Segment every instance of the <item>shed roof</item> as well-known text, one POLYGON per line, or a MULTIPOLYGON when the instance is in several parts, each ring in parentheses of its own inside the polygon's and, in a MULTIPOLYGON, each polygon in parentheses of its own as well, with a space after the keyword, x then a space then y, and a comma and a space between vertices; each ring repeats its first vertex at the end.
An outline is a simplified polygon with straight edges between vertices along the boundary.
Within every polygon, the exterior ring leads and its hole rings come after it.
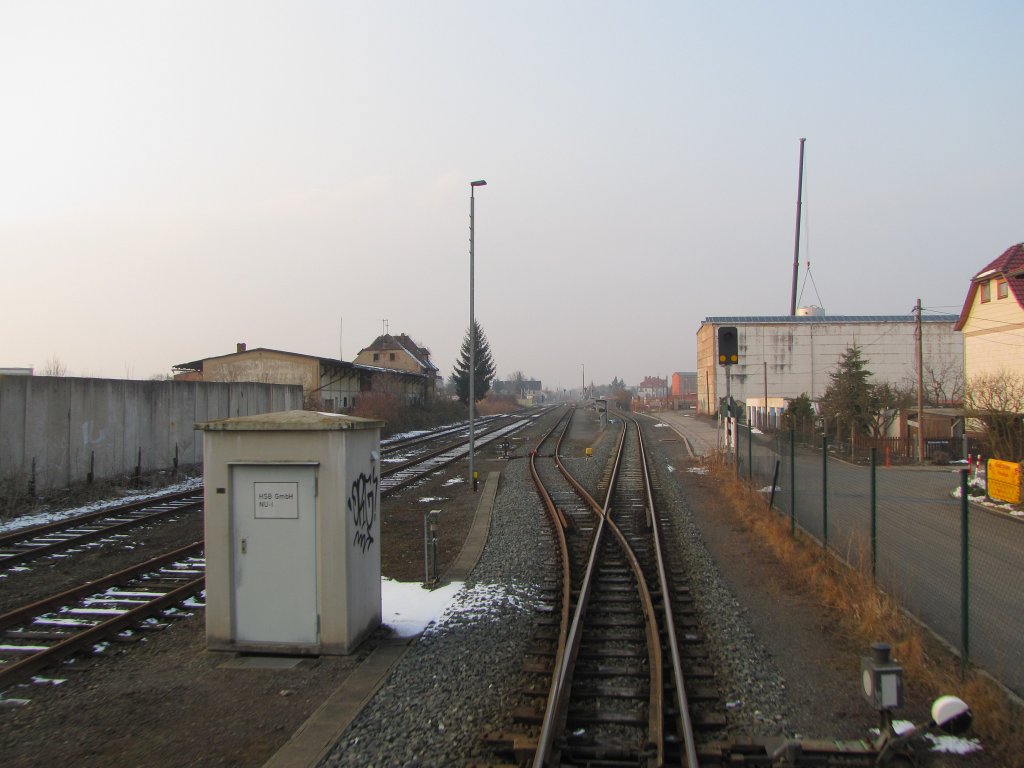
POLYGON ((229 418, 197 423, 196 428, 205 431, 325 431, 370 429, 383 427, 386 422, 339 414, 297 410, 293 410, 229 418))
POLYGON ((357 366, 353 363, 337 359, 320 357, 288 351, 269 348, 258 347, 216 356, 212 356, 198 360, 184 363, 176 364, 171 367, 175 370, 182 370, 202 372, 204 363, 211 360, 220 360, 226 358, 262 352, 267 352, 318 361, 322 365, 343 368, 356 368, 357 366))

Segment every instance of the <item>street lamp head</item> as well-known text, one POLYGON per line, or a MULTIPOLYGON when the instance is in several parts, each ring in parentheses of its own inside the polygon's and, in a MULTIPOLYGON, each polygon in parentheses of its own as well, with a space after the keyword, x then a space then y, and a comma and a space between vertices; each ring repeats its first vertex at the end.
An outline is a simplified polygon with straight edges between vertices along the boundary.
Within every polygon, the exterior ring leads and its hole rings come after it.
POLYGON ((478 181, 474 181, 470 182, 470 186, 473 187, 477 187, 484 186, 488 183, 484 180, 476 180, 478 181))

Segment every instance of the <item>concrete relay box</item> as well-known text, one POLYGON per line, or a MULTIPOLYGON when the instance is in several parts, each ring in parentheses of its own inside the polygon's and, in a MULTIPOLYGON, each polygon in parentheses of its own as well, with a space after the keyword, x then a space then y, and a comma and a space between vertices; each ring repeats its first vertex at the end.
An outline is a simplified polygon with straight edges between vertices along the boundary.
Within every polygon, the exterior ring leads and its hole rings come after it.
POLYGON ((290 411, 205 422, 196 426, 203 431, 206 564, 206 643, 209 649, 292 654, 348 654, 381 623, 381 565, 379 477, 380 422, 336 414, 290 411))

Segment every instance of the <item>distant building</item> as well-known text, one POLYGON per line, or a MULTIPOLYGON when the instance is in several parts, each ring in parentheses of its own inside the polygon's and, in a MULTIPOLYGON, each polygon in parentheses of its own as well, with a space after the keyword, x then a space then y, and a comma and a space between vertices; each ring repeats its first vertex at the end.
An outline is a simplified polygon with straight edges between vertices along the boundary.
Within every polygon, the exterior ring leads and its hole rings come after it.
POLYGON ((1024 326, 1024 243, 1012 246, 974 275, 962 310, 955 327, 963 333, 963 361, 965 382, 976 376, 1008 372, 1024 378, 1024 356, 1021 352, 1024 342, 1021 331, 1024 326))
MULTIPOLYGON (((717 364, 717 328, 724 326, 736 326, 738 335, 739 363, 730 367, 731 394, 737 402, 757 401, 759 410, 749 415, 754 424, 775 423, 786 401, 805 393, 813 400, 821 398, 830 382, 830 377, 843 353, 852 346, 858 346, 875 382, 903 383, 916 380, 916 319, 913 315, 829 316, 822 314, 805 314, 794 316, 730 316, 705 318, 697 333, 697 374, 698 410, 702 413, 715 413, 719 403, 726 394, 726 367, 717 364), (764 409, 766 394, 768 414, 764 409)), ((945 370, 959 377, 963 361, 963 339, 955 327, 956 315, 923 315, 922 320, 924 365, 938 374, 945 370)))
POLYGON ((351 411, 360 396, 369 393, 383 393, 395 396, 409 404, 428 401, 434 394, 436 375, 378 366, 366 366, 334 359, 264 348, 247 349, 245 343, 239 343, 234 353, 174 365, 175 379, 228 382, 251 382, 302 385, 305 407, 332 412, 351 411))
POLYGON ((696 372, 676 372, 672 374, 671 395, 677 405, 685 407, 696 407, 697 403, 697 386, 698 376, 696 372))
POLYGON ((0 375, 21 376, 30 376, 34 375, 34 369, 30 367, 8 367, 4 368, 0 368, 0 375))
POLYGON ((536 397, 541 394, 543 390, 542 383, 540 380, 523 379, 519 381, 508 379, 506 380, 495 380, 492 384, 492 390, 497 394, 505 394, 514 396, 518 400, 532 400, 536 401, 536 397))
POLYGON ((663 399, 667 397, 668 393, 667 379, 648 376, 643 379, 637 388, 637 396, 642 400, 648 400, 663 399))
POLYGON ((424 375, 436 380, 439 369, 430 361, 430 351, 414 341, 404 333, 397 336, 386 334, 379 336, 367 347, 361 350, 353 361, 353 364, 402 371, 424 375))

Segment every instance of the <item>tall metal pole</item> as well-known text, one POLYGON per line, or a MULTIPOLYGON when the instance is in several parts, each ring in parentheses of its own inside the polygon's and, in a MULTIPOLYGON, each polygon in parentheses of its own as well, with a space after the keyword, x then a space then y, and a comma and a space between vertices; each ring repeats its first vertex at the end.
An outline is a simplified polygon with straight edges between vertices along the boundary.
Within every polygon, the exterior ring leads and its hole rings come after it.
POLYGON ((802 197, 802 190, 804 159, 804 150, 805 138, 800 138, 800 144, 798 186, 798 192, 795 233, 794 255, 791 300, 790 316, 795 316, 796 310, 798 279, 799 261, 799 250, 801 219, 802 197))
POLYGON ((486 181, 481 180, 470 183, 471 190, 470 213, 470 285, 469 308, 470 337, 469 388, 469 439, 468 462, 469 482, 476 491, 474 468, 475 427, 475 370, 476 345, 474 299, 474 255, 475 187, 486 185, 486 181))
POLYGON ((924 436, 923 391, 923 339, 921 311, 922 313, 921 301, 918 297, 916 305, 917 375, 917 399, 918 421, 918 463, 923 464, 925 459, 924 450, 925 441, 924 436))

